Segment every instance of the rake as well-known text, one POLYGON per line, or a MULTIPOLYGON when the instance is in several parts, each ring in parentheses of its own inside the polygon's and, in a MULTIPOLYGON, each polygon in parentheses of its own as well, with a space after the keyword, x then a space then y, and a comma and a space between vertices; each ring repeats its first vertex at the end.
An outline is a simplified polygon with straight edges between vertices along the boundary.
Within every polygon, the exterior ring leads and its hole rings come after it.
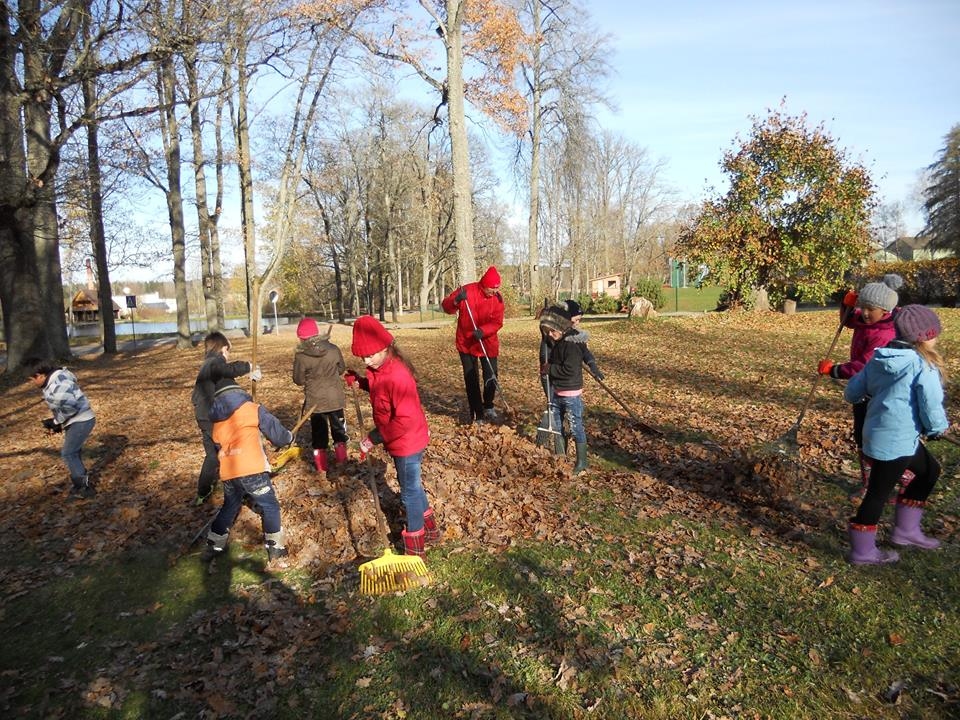
POLYGON ((275 456, 271 465, 270 472, 275 473, 287 464, 290 460, 302 458, 303 454, 302 448, 296 442, 296 433, 307 419, 311 416, 316 408, 316 404, 302 415, 291 431, 294 438, 290 445, 283 449, 275 456))
POLYGON ((598 377, 591 372, 590 374, 602 389, 625 410, 643 433, 660 437, 664 435, 663 431, 657 428, 652 426, 640 419, 638 415, 617 395, 598 377))
MULTIPOLYGON (((360 592, 364 595, 380 595, 422 587, 430 583, 430 575, 423 558, 415 555, 398 555, 390 547, 386 524, 375 482, 369 453, 364 459, 369 487, 374 499, 378 531, 385 548, 381 557, 361 564, 358 569, 360 576, 360 592)), ((359 431, 363 433, 363 417, 355 383, 351 387, 359 431)))
MULTIPOLYGON (((814 381, 806 397, 796 421, 781 437, 766 446, 768 451, 785 455, 795 454, 799 450, 798 432, 807 410, 810 405, 823 375, 818 372, 814 381)), ((829 358, 832 354, 843 330, 850 311, 850 307, 844 306, 844 311, 839 325, 834 335, 829 348, 825 356, 829 358)))
MULTIPOLYGON (((484 357, 491 372, 491 379, 502 403, 505 417, 509 420, 513 420, 513 411, 507 402, 501 385, 496 374, 493 370, 493 366, 487 352, 482 338, 477 339, 484 357)), ((479 330, 469 304, 465 297, 462 303, 466 308, 472 326, 475 332, 479 330)))
POLYGON ((550 450, 556 455, 565 455, 562 432, 559 428, 554 427, 555 416, 552 389, 550 383, 549 374, 545 378, 545 388, 548 401, 547 408, 541 417, 540 423, 537 428, 536 439, 536 444, 550 450))

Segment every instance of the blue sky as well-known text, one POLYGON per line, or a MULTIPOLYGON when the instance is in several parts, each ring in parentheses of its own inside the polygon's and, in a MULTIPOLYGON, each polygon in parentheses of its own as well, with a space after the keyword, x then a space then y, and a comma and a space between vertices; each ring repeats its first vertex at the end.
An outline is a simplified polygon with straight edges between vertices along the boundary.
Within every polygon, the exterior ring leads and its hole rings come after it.
POLYGON ((649 150, 654 157, 667 159, 666 179, 687 200, 703 199, 707 185, 722 192, 727 186, 717 163, 736 138, 749 132, 751 115, 763 116, 786 98, 786 111, 793 116, 806 111, 810 126, 822 123, 851 159, 865 163, 885 202, 903 202, 907 231, 918 232, 924 222, 914 195, 920 172, 936 158, 946 133, 960 121, 960 0, 813 0, 792 3, 752 0, 648 2, 626 3, 621 0, 591 0, 586 4, 599 31, 610 34, 615 51, 610 90, 619 110, 614 114, 604 114, 600 122, 649 150))

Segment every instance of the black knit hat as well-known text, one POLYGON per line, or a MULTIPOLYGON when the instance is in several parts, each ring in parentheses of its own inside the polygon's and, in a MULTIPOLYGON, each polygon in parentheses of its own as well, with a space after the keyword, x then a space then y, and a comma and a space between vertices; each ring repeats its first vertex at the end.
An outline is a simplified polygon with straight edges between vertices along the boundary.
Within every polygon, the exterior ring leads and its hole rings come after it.
POLYGON ((575 317, 582 316, 583 312, 579 303, 576 300, 570 299, 563 302, 563 310, 561 311, 564 316, 571 320, 575 317))

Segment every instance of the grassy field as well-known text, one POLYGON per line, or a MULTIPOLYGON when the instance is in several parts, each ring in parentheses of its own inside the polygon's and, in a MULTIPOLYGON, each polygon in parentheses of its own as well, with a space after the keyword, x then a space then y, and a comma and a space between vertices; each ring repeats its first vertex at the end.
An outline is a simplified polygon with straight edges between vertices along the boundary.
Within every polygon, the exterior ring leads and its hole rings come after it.
MULTIPOLYGON (((960 449, 944 442, 932 446, 944 469, 924 525, 946 543, 940 552, 904 551, 900 564, 853 568, 843 560, 853 481, 848 412, 833 385, 822 384, 806 418, 796 456, 769 454, 769 443, 789 428, 815 377, 811 371, 837 328, 834 311, 786 315, 720 314, 588 324, 592 347, 618 396, 664 435, 650 436, 628 420, 620 406, 592 385, 586 398, 591 471, 577 477, 531 442, 543 400, 536 382, 536 326, 528 320, 509 321, 502 334, 501 380, 516 419, 505 426, 459 426, 460 371, 449 328, 396 330, 397 340, 415 363, 432 434, 423 477, 446 533, 428 555, 432 585, 397 595, 367 597, 358 593, 356 563, 380 553, 360 465, 324 482, 305 466, 286 469, 276 477, 294 562, 285 572, 266 569, 255 517, 243 510, 228 557, 206 567, 191 540, 215 508, 189 505, 201 454, 188 398, 199 355, 169 348, 81 362, 75 368, 99 415, 87 458, 101 463, 100 493, 93 502, 66 504, 56 439, 31 430, 43 415, 35 389, 4 377, 3 484, 0 620, 0 710, 10 718, 557 718, 863 718, 932 720, 960 717, 960 449)), ((284 420, 296 417, 301 397, 288 378, 294 338, 280 335, 260 339, 265 378, 257 396, 284 420)), ((942 310, 944 352, 949 360, 950 416, 956 418, 960 310, 942 310)), ((378 479, 386 497, 395 483, 383 469, 378 479)), ((337 327, 334 340, 349 349, 349 330, 337 327)), ((246 357, 250 345, 238 338, 234 358, 246 357)), ((385 506, 395 527, 396 503, 385 506)))

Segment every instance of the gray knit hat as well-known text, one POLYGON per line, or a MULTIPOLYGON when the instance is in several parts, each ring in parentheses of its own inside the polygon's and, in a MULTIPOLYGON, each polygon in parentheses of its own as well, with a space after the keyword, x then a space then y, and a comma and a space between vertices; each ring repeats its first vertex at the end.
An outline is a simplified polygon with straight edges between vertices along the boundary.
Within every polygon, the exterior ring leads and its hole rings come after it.
POLYGON ((571 321, 562 314, 562 309, 554 306, 544 310, 539 319, 539 324, 542 331, 555 330, 562 333, 568 331, 572 326, 571 321))
POLYGON ((894 316, 894 324, 898 339, 911 343, 915 343, 933 339, 941 333, 942 327, 939 318, 935 312, 925 306, 917 304, 911 304, 900 309, 894 316))
POLYGON ((897 274, 892 273, 884 275, 882 282, 869 283, 863 287, 858 296, 858 306, 863 307, 869 306, 878 307, 890 313, 896 306, 899 299, 896 290, 903 286, 903 279, 897 274))

